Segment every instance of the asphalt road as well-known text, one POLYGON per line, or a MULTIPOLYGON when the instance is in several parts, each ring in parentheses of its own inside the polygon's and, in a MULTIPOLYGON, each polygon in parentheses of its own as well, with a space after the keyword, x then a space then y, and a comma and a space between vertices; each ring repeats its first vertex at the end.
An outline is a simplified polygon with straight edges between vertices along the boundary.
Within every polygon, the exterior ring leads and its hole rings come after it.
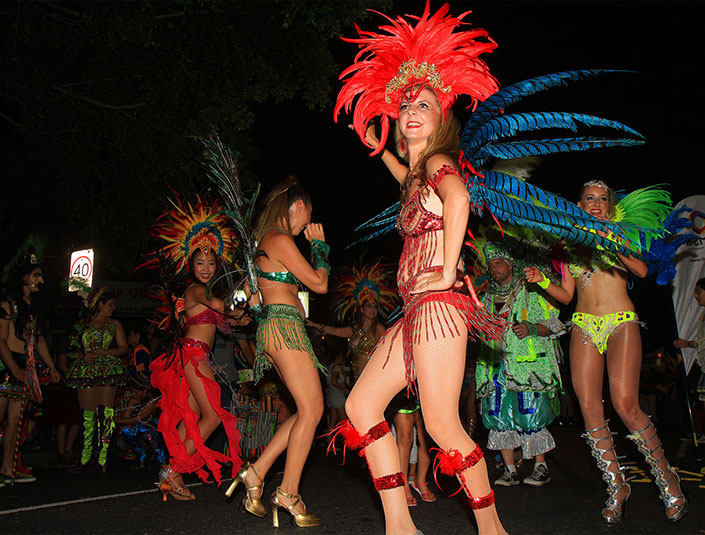
MULTIPOLYGON (((279 529, 271 527, 271 513, 263 520, 243 512, 237 501, 226 503, 223 489, 203 485, 194 478, 186 479, 197 498, 194 502, 178 502, 169 498, 165 504, 155 487, 157 468, 132 471, 121 460, 113 460, 107 475, 74 475, 53 464, 51 451, 25 455, 32 464, 39 481, 0 488, 0 533, 135 534, 225 533, 230 534, 297 534, 303 531, 285 521, 279 529)), ((604 485, 576 428, 557 427, 552 429, 558 445, 548 460, 552 481, 541 489, 524 485, 496 488, 496 502, 502 521, 511 534, 640 534, 705 534, 705 468, 691 456, 675 460, 675 447, 668 448, 668 452, 692 496, 688 516, 676 525, 667 522, 656 491, 640 460, 633 472, 637 474, 625 520, 619 525, 609 526, 602 523, 599 514, 604 497, 604 485)), ((379 500, 372 488, 370 476, 353 455, 342 467, 340 457, 325 456, 320 445, 314 447, 304 475, 302 494, 309 509, 322 518, 322 526, 305 530, 313 534, 383 534, 383 519, 379 500)), ((452 479, 443 477, 439 480, 446 493, 431 486, 440 499, 434 503, 421 503, 412 509, 412 515, 419 528, 427 535, 477 532, 471 513, 460 496, 446 497, 457 488, 452 479)), ((636 450, 621 434, 617 443, 619 452, 633 462, 639 458, 636 450)), ((276 464, 266 482, 265 493, 273 491, 281 477, 276 464)), ((491 478, 501 474, 488 455, 491 478)), ((520 476, 528 475, 532 468, 530 462, 520 468, 520 476)), ((677 437, 671 437, 669 444, 677 445, 677 437)))

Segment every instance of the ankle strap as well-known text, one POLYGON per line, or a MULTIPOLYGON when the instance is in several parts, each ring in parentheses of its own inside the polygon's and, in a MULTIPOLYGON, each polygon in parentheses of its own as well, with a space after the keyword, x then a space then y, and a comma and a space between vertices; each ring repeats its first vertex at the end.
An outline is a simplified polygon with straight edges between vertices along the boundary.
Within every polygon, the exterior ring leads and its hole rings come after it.
POLYGON ((253 464, 249 463, 248 464, 246 468, 248 469, 252 469, 252 470, 256 476, 260 481, 260 483, 264 483, 264 480, 260 475, 253 464))
POLYGON ((285 491, 282 490, 281 487, 277 487, 276 492, 281 495, 290 500, 291 500, 295 501, 289 506, 294 507, 300 500, 300 495, 296 495, 290 494, 285 491))
POLYGON ((387 490, 404 486, 405 482, 404 476, 402 472, 398 472, 393 474, 388 475, 377 478, 373 478, 375 488, 378 492, 383 490, 387 490))

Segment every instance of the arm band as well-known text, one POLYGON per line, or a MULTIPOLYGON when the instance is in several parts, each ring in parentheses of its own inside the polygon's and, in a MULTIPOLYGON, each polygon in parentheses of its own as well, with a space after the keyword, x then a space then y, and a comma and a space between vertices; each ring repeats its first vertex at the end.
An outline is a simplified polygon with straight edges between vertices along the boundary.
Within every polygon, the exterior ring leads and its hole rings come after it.
POLYGON ((543 278, 542 280, 537 282, 538 286, 543 289, 547 289, 548 287, 551 283, 550 279, 544 274, 542 273, 543 278))
POLYGON ((326 242, 315 239, 311 241, 312 263, 314 269, 325 268, 330 274, 331 268, 328 259, 328 255, 330 251, 330 247, 326 242))

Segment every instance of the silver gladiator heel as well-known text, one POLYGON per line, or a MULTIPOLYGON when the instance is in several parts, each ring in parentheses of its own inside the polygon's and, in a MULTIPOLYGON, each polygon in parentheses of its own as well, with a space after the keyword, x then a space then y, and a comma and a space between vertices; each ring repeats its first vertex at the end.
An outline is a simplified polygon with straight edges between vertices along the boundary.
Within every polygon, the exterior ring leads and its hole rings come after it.
POLYGON ((644 428, 637 431, 631 431, 627 438, 635 443, 640 453, 644 455, 646 461, 651 467, 651 473, 660 492, 659 496, 667 513, 671 509, 675 509, 676 513, 671 516, 665 515, 670 522, 676 522, 680 520, 688 513, 688 500, 678 475, 673 469, 665 458, 665 453, 655 427, 649 417, 649 424, 644 428), (674 479, 678 489, 678 494, 668 491, 674 479), (658 442, 655 447, 649 448, 646 444, 655 438, 658 442), (661 455, 657 458, 653 454, 661 447, 661 455), (654 430, 649 437, 643 436, 649 429, 654 430), (659 463, 663 460, 665 464, 664 468, 659 467, 659 463))
POLYGON ((601 513, 604 521, 609 524, 615 524, 621 522, 626 515, 626 505, 631 493, 631 488, 624 473, 625 468, 620 467, 619 460, 623 458, 616 455, 613 437, 616 433, 611 432, 607 422, 602 426, 594 429, 590 429, 581 435, 586 441, 596 462, 598 468, 602 474, 602 479, 607 485, 607 491, 608 495, 601 513), (617 499, 617 495, 626 486, 630 491, 620 503, 617 499), (611 446, 607 448, 601 448, 596 445, 602 441, 611 441, 611 446), (614 460, 605 459, 603 455, 609 451, 614 452, 614 460), (594 433, 604 430, 605 428, 608 434, 604 437, 595 437, 594 433), (616 471, 612 469, 616 464, 616 471))

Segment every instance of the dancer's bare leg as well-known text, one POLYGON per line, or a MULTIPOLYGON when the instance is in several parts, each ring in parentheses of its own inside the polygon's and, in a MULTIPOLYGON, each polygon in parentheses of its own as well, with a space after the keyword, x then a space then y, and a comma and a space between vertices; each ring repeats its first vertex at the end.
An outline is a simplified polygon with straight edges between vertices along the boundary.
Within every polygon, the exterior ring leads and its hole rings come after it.
MULTIPOLYGON (((188 399, 190 407, 200 417, 197 424, 201 438, 204 442, 222 421, 209 402, 203 382, 197 374, 193 363, 189 361, 184 368, 184 372, 189 384, 190 394, 188 399)), ((191 455, 196 451, 196 447, 192 439, 186 439, 186 431, 183 421, 178 428, 179 434, 184 442, 187 454, 191 455)), ((197 363, 200 374, 215 381, 215 377, 213 371, 208 362, 202 361, 197 363)))
POLYGON ((394 415, 394 421, 396 436, 396 441, 399 454, 401 472, 404 476, 405 482, 404 489, 407 496, 407 503, 415 503, 415 499, 412 495, 408 482, 410 453, 411 452, 413 437, 414 414, 398 413, 394 415))
POLYGON ((431 458, 429 452, 429 446, 426 434, 425 424, 424 423, 421 409, 414 414, 417 433, 418 447, 418 460, 416 468, 416 483, 423 493, 427 483, 427 476, 431 463, 431 458))
MULTIPOLYGON (((414 344, 414 354, 421 406, 428 432, 441 449, 447 451, 453 449, 457 450, 464 456, 469 454, 476 448, 476 443, 467 435, 461 423, 459 413, 459 400, 465 367, 467 331, 459 314, 452 308, 450 312, 452 320, 459 328, 460 332, 452 336, 447 332, 445 338, 437 338, 421 336, 420 342, 414 344)), ((463 474, 467 482, 467 490, 474 497, 479 498, 489 495, 491 490, 484 458, 466 470, 463 474)), ((478 526, 479 535, 504 535, 505 531, 498 517, 495 504, 488 507, 473 510, 478 526)))
MULTIPOLYGON (((271 357, 276 369, 295 401, 297 412, 286 420, 278 429, 254 465, 256 473, 249 469, 245 480, 248 486, 259 485, 273 464, 283 451, 287 451, 285 468, 281 488, 285 493, 298 496, 301 474, 312 444, 316 429, 324 410, 324 402, 318 373, 307 352, 286 350, 271 353, 271 357)), ((296 512, 305 512, 302 504, 296 507, 296 512)), ((283 503, 289 502, 285 497, 278 496, 283 503)))
POLYGON ((21 412, 22 402, 18 400, 12 400, 8 403, 7 412, 7 417, 5 423, 5 431, 3 439, 3 458, 2 465, 0 469, 1 473, 7 476, 11 476, 13 469, 13 461, 18 429, 20 413, 21 412))
MULTIPOLYGON (((383 344, 378 345, 349 396, 345 407, 352 424, 362 436, 371 428, 384 420, 384 412, 390 401, 406 384, 404 365, 402 355, 401 332, 389 356, 389 342, 393 335, 389 331, 383 344)), ((407 535, 416 533, 416 528, 410 516, 403 487, 398 487, 379 491, 385 515, 385 535, 407 535)), ((364 451, 373 477, 377 478, 400 472, 399 454, 393 436, 389 433, 370 444, 364 451)))

